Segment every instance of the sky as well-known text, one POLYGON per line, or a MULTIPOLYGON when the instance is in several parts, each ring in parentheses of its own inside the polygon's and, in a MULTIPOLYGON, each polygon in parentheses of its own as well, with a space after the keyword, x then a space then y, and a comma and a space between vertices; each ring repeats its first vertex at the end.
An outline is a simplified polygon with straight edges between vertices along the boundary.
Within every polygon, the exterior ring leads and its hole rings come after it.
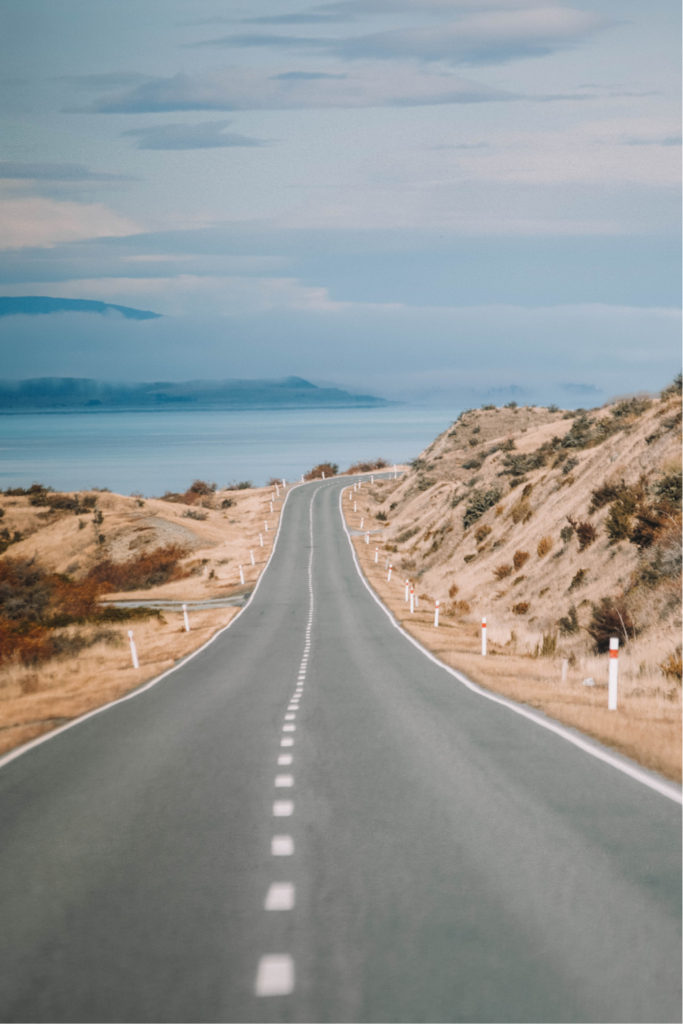
POLYGON ((4 377, 73 376, 126 381, 298 376, 402 400, 461 404, 513 398, 572 407, 597 405, 613 396, 663 388, 680 369, 680 5, 678 0, 169 0, 0 0, 0 297, 37 295, 96 300, 157 312, 161 318, 136 321, 114 314, 60 313, 0 317, 0 350, 4 377))

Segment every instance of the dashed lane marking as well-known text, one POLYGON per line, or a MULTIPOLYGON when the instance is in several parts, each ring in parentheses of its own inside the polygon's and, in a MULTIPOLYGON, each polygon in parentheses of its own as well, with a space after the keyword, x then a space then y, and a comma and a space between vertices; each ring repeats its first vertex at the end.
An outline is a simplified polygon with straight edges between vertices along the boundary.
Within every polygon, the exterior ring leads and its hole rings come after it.
POLYGON ((271 841, 271 854, 274 856, 291 856, 294 852, 294 843, 293 838, 289 835, 274 835, 271 841))
POLYGON ((257 996, 264 997, 290 994, 294 991, 295 983, 295 972, 293 958, 287 954, 269 954, 261 957, 258 966, 255 984, 255 992, 257 996))
POLYGON ((292 815, 294 811, 294 802, 290 800, 278 800, 273 803, 273 816, 278 817, 288 817, 292 815))
POLYGON ((286 788, 294 786, 294 780, 292 774, 280 774, 275 776, 275 786, 278 788, 286 788))
POLYGON ((293 884, 288 882, 281 883, 272 883, 268 889, 264 903, 264 908, 269 911, 283 911, 293 909, 295 904, 295 888, 293 884))

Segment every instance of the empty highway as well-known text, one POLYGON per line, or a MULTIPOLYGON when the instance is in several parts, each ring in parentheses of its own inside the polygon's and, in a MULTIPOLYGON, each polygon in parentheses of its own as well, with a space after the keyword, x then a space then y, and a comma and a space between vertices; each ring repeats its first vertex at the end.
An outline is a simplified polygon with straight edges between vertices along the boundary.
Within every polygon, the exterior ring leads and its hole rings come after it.
POLYGON ((216 640, 154 686, 80 723, 0 766, 0 1018, 4 1021, 680 1021, 681 809, 674 785, 659 792, 516 713, 469 690, 423 654, 394 627, 358 575, 339 511, 339 492, 348 479, 296 487, 288 496, 274 553, 251 602, 216 640))

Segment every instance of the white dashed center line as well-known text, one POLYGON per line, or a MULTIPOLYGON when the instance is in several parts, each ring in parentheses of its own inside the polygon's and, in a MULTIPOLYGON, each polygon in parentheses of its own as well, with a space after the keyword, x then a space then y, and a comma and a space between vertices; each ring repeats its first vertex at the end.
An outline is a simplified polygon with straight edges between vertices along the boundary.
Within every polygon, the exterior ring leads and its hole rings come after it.
POLYGON ((294 810, 294 802, 290 800, 281 800, 273 802, 273 816, 280 817, 287 817, 292 815, 294 810))
POLYGON ((292 910, 295 904, 295 888, 293 884, 288 882, 282 883, 272 883, 269 888, 265 899, 264 906, 265 910, 274 911, 292 910))
POLYGON ((283 737, 280 742, 280 747, 291 747, 294 743, 294 739, 290 737, 283 737))
POLYGON ((293 761, 293 755, 289 754, 279 754, 277 761, 278 765, 284 766, 287 765, 291 765, 293 761))
POLYGON ((289 835, 274 835, 271 841, 271 854, 274 856, 291 856, 294 852, 294 843, 293 838, 289 835))
POLYGON ((294 783, 293 775, 288 774, 283 774, 275 776, 275 786, 279 788, 283 788, 292 787, 294 783))
POLYGON ((270 954, 260 958, 255 985, 255 992, 257 996, 274 996, 291 994, 294 989, 295 981, 294 961, 290 955, 282 954, 270 954))

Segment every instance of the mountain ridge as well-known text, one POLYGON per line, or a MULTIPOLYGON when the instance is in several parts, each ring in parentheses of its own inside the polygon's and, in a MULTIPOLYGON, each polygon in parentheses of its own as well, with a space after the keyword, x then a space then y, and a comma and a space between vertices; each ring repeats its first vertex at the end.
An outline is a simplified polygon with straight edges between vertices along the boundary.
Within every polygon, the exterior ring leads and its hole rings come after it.
POLYGON ((122 409, 217 408, 233 409, 299 407, 372 407, 394 404, 378 396, 352 393, 340 388, 320 387, 300 377, 291 376, 279 379, 243 379, 135 382, 114 382, 72 377, 43 377, 18 380, 0 379, 0 412, 27 411, 90 411, 122 409))

